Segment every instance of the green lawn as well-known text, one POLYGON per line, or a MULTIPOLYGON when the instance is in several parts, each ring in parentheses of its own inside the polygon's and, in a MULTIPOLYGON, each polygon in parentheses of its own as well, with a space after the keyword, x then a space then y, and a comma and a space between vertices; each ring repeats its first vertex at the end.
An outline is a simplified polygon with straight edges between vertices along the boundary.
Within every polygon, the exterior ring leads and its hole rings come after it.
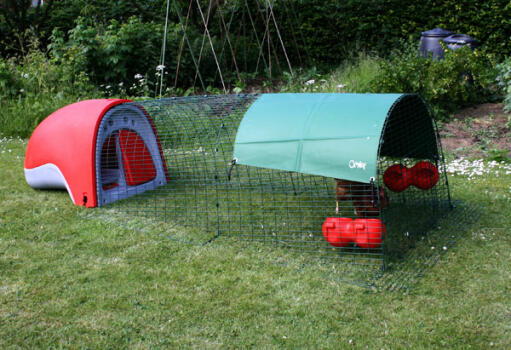
POLYGON ((220 238, 204 246, 186 243, 186 230, 177 225, 157 225, 138 219, 123 219, 104 209, 86 209, 74 206, 65 191, 35 191, 25 183, 23 172, 25 141, 3 139, 0 146, 0 348, 169 348, 184 347, 207 348, 367 348, 371 349, 428 348, 511 348, 511 171, 496 166, 483 175, 458 175, 450 178, 455 199, 461 200, 462 206, 436 232, 422 241, 388 272, 369 287, 358 286, 351 277, 355 267, 313 261, 309 257, 263 244, 247 244, 232 239, 220 238), (440 242, 438 236, 457 238, 440 242))

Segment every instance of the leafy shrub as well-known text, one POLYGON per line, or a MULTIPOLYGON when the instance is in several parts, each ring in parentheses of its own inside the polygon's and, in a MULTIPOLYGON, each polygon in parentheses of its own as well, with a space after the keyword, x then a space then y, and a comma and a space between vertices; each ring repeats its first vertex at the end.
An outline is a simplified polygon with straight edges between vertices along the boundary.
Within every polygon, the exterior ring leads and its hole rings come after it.
POLYGON ((0 98, 9 98, 14 96, 20 88, 17 80, 13 73, 12 69, 11 64, 0 57, 0 98))
POLYGON ((430 105, 436 117, 440 119, 448 118, 449 114, 461 108, 494 99, 497 93, 494 83, 496 72, 490 59, 481 51, 473 51, 466 47, 456 50, 445 50, 445 59, 441 60, 420 57, 417 52, 417 45, 409 44, 405 50, 393 53, 390 58, 379 62, 380 67, 377 74, 371 83, 373 92, 388 93, 400 93, 413 92, 421 94, 430 105))
POLYGON ((135 74, 146 74, 157 65, 158 55, 155 54, 160 46, 161 26, 153 23, 143 23, 133 16, 128 22, 122 24, 113 19, 106 28, 93 25, 88 19, 78 18, 75 27, 69 31, 69 37, 66 41, 65 33, 57 29, 53 30, 49 47, 52 55, 60 62, 72 66, 75 71, 89 73, 94 84, 113 85, 120 83, 127 84, 133 83, 135 74))
MULTIPOLYGON (((103 87, 108 94, 135 94, 139 89, 140 78, 134 78, 143 75, 144 83, 154 94, 154 88, 160 74, 156 69, 159 63, 163 34, 163 25, 152 22, 144 23, 137 17, 131 17, 127 22, 123 23, 113 20, 105 27, 93 24, 89 20, 82 18, 78 19, 74 28, 70 30, 66 40, 66 34, 56 28, 52 34, 50 48, 52 56, 60 61, 73 66, 76 71, 88 73, 94 83, 103 87)), ((167 32, 166 69, 165 86, 173 86, 182 36, 182 29, 180 24, 170 23, 167 32)), ((179 79, 179 86, 188 86, 200 83, 195 77, 195 65, 187 47, 185 47, 180 58, 179 79)), ((206 83, 215 80, 216 67, 211 56, 211 50, 207 49, 203 51, 200 69, 202 75, 209 78, 206 83)), ((194 54, 198 55, 202 41, 202 35, 191 27, 187 33, 194 54)), ((221 46, 217 40, 213 39, 215 45, 221 46)))
POLYGON ((146 0, 142 2, 138 1, 124 0, 113 1, 103 0, 87 1, 89 0, 47 1, 40 7, 29 6, 34 1, 26 0, 1 0, 0 5, 0 56, 21 56, 27 54, 27 47, 30 47, 31 41, 35 38, 39 44, 35 49, 44 49, 49 43, 50 37, 53 29, 58 28, 66 33, 74 27, 74 21, 81 16, 88 18, 93 22, 104 26, 108 25, 109 21, 114 18, 121 23, 126 22, 132 16, 137 16, 148 21, 163 22, 166 2, 159 0, 146 0))
POLYGON ((2 106, 0 110, 0 133, 5 136, 14 136, 27 137, 42 119, 57 109, 68 104, 84 98, 99 96, 96 90, 90 82, 88 76, 83 72, 75 72, 72 65, 61 64, 54 59, 50 59, 43 53, 39 51, 32 51, 26 55, 24 59, 18 62, 12 59, 7 62, 0 60, 0 102, 2 106))
POLYGON ((504 149, 500 149, 496 148, 498 149, 493 149, 488 151, 488 160, 493 161, 510 163, 511 159, 508 155, 510 151, 510 150, 506 148, 504 149))
POLYGON ((48 58, 45 53, 38 51, 33 51, 22 59, 16 69, 22 79, 20 81, 25 94, 41 95, 42 94, 59 94, 73 95, 79 97, 87 96, 92 91, 94 91, 87 73, 76 71, 74 66, 65 62, 61 62, 52 57, 48 58))
POLYGON ((507 113, 511 111, 511 56, 497 66, 498 74, 496 79, 500 88, 503 90, 505 96, 504 99, 504 109, 507 113))
MULTIPOLYGON (((404 45, 404 50, 396 51, 388 58, 382 58, 366 54, 362 54, 343 63, 338 69, 328 74, 320 74, 316 68, 305 70, 297 70, 295 77, 285 73, 281 90, 289 92, 342 92, 365 93, 417 93, 422 95, 431 107, 436 118, 444 121, 452 113, 463 107, 493 100, 498 97, 499 90, 494 82, 496 73, 492 62, 485 53, 464 48, 454 51, 448 49, 445 53, 445 59, 440 61, 418 56, 418 46, 414 42, 404 45)), ((506 78, 511 85, 511 67, 506 78)))

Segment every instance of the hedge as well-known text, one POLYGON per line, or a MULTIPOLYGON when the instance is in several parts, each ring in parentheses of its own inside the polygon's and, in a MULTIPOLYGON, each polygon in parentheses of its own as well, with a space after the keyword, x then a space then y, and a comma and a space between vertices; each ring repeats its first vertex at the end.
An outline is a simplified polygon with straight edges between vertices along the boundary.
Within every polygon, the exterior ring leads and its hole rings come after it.
POLYGON ((291 35, 291 27, 299 28, 304 40, 295 40, 301 49, 316 64, 338 64, 341 60, 357 51, 371 51, 381 55, 386 55, 393 49, 399 47, 401 40, 419 40, 422 31, 440 27, 459 33, 463 33, 477 38, 488 52, 500 58, 511 55, 511 3, 506 0, 488 0, 479 2, 471 0, 430 0, 416 1, 388 0, 342 0, 334 1, 312 0, 275 1, 275 12, 280 15, 281 32, 286 33, 288 42, 294 41, 291 35), (291 10, 295 15, 288 15, 291 10))

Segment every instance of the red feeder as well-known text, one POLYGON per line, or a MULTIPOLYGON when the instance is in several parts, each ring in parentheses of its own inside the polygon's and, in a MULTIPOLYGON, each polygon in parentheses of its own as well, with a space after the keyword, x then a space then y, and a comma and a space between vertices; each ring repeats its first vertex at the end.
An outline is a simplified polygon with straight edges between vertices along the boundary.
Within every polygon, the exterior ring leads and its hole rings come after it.
POLYGON ((323 226, 323 234, 325 238, 332 246, 339 247, 345 247, 354 241, 360 248, 377 248, 382 244, 383 238, 385 235, 385 227, 380 219, 356 219, 337 217, 329 217, 325 219, 323 226))
POLYGON ((31 136, 27 148, 24 168, 27 183, 34 188, 66 188, 74 204, 89 207, 100 206, 166 184, 168 179, 166 166, 159 140, 150 117, 142 107, 132 104, 127 100, 113 99, 83 101, 66 106, 53 113, 40 123, 31 136))
POLYGON ((393 192, 402 192, 411 185, 423 190, 431 189, 438 182, 439 176, 437 167, 432 163, 424 161, 420 161, 410 169, 400 164, 396 164, 389 167, 383 174, 383 179, 386 186, 393 192))

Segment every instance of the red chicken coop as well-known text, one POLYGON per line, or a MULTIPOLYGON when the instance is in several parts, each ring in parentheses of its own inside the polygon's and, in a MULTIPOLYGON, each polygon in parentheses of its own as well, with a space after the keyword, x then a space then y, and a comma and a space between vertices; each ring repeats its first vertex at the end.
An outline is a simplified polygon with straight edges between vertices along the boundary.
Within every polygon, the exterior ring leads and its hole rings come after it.
POLYGON ((142 107, 131 104, 126 100, 115 99, 111 100, 89 100, 72 104, 58 110, 43 121, 32 134, 27 147, 25 162, 25 177, 28 184, 34 188, 59 188, 66 189, 75 204, 93 207, 104 205, 166 184, 168 179, 165 161, 158 137, 152 120, 142 107))

